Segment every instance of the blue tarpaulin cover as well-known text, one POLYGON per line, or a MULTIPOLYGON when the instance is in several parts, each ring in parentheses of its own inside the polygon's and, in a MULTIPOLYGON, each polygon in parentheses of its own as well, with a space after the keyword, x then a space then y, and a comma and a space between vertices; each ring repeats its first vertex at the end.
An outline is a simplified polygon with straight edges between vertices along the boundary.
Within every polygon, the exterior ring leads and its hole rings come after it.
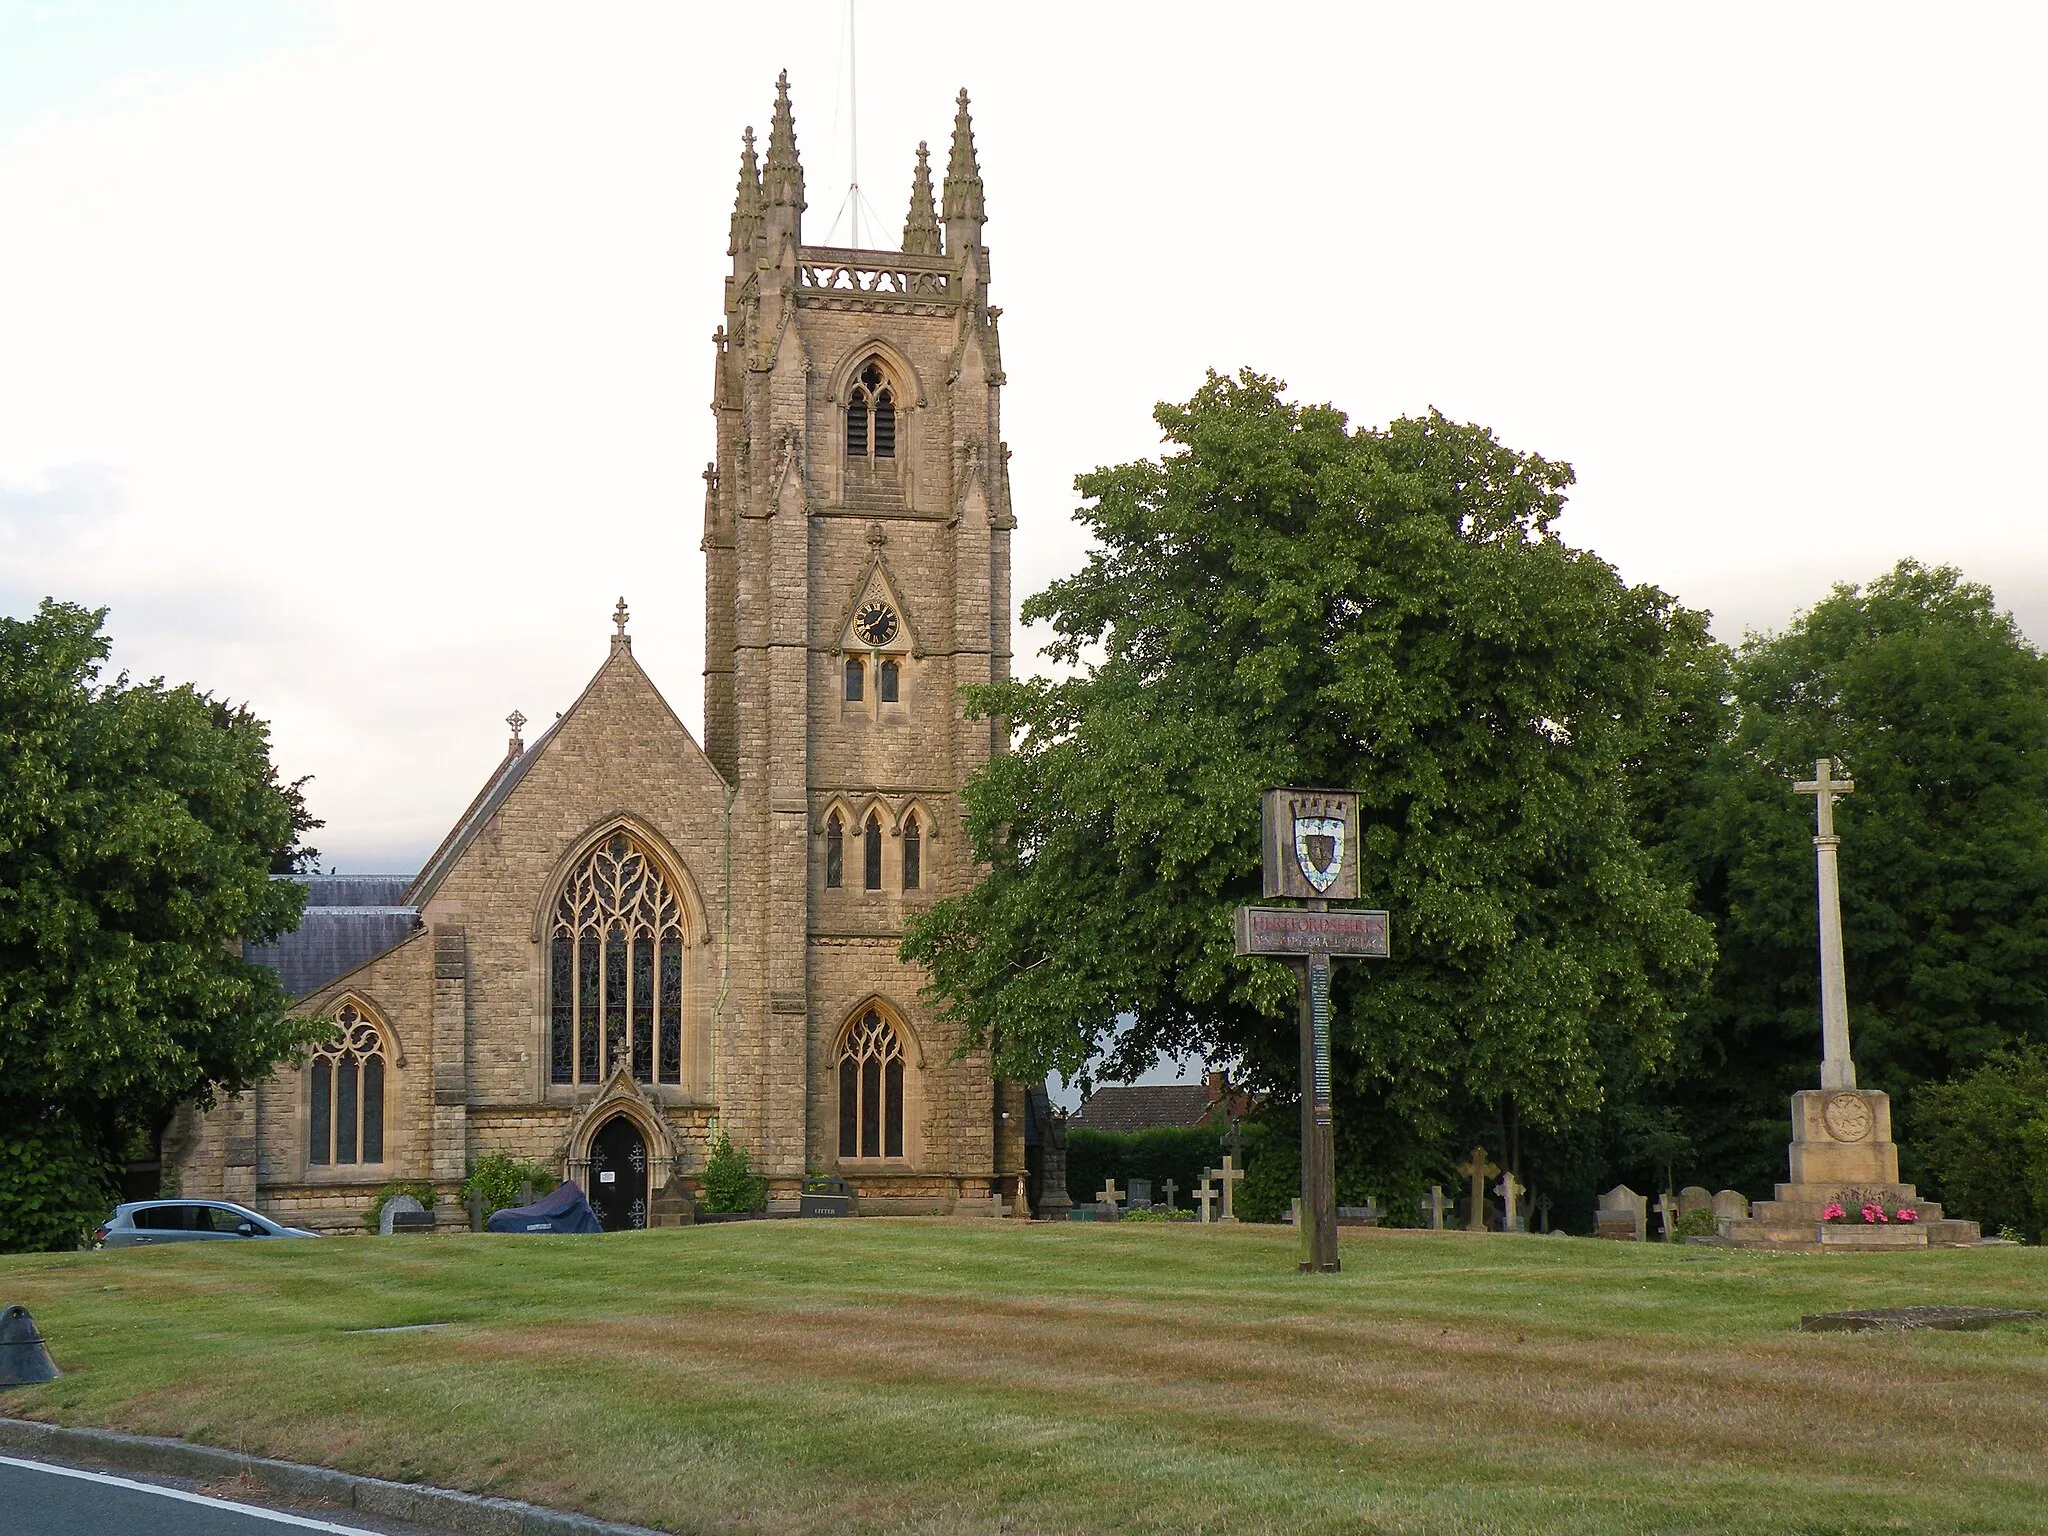
POLYGON ((576 1182, 568 1181, 548 1195, 527 1206, 498 1210, 487 1219, 486 1230, 495 1233, 555 1233, 559 1234, 600 1233, 603 1229, 585 1194, 576 1182))

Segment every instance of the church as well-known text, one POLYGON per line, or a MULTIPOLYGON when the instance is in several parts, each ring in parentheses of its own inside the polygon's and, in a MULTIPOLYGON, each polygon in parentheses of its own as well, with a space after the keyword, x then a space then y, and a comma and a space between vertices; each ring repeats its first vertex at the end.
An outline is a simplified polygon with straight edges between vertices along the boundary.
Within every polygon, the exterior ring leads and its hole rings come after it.
POLYGON ((809 1175, 846 1179, 866 1212, 981 1210, 1024 1177, 1044 1094, 1001 1081, 919 997, 925 975, 897 957, 908 921, 974 880, 958 792, 1004 741, 999 725, 963 718, 958 689, 1009 675, 1011 506, 999 408, 1003 375, 968 94, 960 92, 947 165, 936 199, 926 146, 920 144, 900 251, 806 245, 804 184, 786 75, 779 81, 764 160, 746 130, 711 375, 717 459, 705 469, 704 738, 695 738, 636 659, 623 597, 589 685, 531 742, 516 712, 505 757, 416 877, 385 881, 316 876, 303 928, 248 958, 278 967, 300 1013, 333 1019, 335 1037, 240 1096, 180 1114, 164 1139, 166 1188, 239 1200, 296 1225, 353 1228, 378 1187, 396 1179, 432 1181, 447 1221, 469 1167, 492 1152, 539 1162, 588 1189, 608 1229, 683 1219, 716 1136, 730 1136, 786 1207, 809 1175))

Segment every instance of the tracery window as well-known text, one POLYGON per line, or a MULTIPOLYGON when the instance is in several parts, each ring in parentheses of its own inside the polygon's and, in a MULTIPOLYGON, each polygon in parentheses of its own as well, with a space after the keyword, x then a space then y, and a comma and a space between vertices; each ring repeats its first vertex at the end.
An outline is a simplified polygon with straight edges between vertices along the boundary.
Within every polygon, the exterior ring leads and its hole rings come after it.
POLYGON ((916 814, 907 816, 902 838, 902 885, 905 890, 914 890, 920 888, 922 839, 920 823, 916 814))
POLYGON ((863 839, 864 889, 876 892, 881 889, 882 839, 881 825, 877 814, 871 811, 865 823, 863 839))
POLYGON ((828 888, 840 888, 843 883, 844 844, 844 828, 839 812, 833 811, 828 819, 825 837, 825 883, 828 888))
POLYGON ((844 699, 849 702, 860 702, 864 696, 864 668, 862 660, 857 657, 847 657, 844 667, 844 699))
POLYGON ((313 1166, 375 1164, 383 1162, 385 1064, 382 1038, 376 1027, 351 1001, 336 1011, 337 1038, 315 1049, 311 1067, 308 1163, 313 1166))
POLYGON ((893 394, 877 359, 871 359, 863 368, 850 393, 846 410, 846 451, 849 459, 893 458, 896 438, 896 414, 893 394))
POLYGON ((683 904, 645 848, 626 832, 616 832, 595 848, 564 886, 550 926, 550 1081, 564 1085, 593 1085, 623 1066, 641 1083, 681 1083, 681 1003, 683 980, 683 904))
POLYGON ((904 1057, 897 1031, 875 1008, 869 1008, 847 1029, 839 1051, 839 1155, 842 1159, 904 1156, 904 1057))
POLYGON ((883 659, 878 666, 878 698, 881 703, 899 703, 900 681, 900 665, 895 659, 883 659))

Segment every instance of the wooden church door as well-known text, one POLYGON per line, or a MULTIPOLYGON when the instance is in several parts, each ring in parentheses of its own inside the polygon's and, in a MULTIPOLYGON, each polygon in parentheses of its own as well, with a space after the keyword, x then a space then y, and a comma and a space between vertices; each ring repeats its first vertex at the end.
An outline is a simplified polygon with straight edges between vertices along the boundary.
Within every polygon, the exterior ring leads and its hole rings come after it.
POLYGON ((620 1114, 605 1124, 593 1139, 590 1162, 592 1187, 588 1193, 605 1231, 641 1229, 648 1225, 648 1159, 645 1141, 630 1119, 620 1114))

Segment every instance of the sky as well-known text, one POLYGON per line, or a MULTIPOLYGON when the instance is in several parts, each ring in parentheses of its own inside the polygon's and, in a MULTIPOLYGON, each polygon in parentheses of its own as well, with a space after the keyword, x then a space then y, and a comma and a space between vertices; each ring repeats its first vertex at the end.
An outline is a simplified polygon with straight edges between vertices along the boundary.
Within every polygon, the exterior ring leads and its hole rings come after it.
MULTIPOLYGON (((897 243, 918 139, 943 159, 957 88, 972 92, 1007 373, 1019 599, 1080 564, 1073 475, 1158 452, 1153 402, 1190 396, 1207 370, 1253 366, 1372 425, 1434 407, 1577 469, 1563 536, 1712 614, 1723 639, 1782 626, 1839 581, 1868 581, 1903 557, 1958 564, 2048 642, 2048 483, 2039 470, 2048 384, 2048 92, 2040 88, 2048 8, 1765 5, 910 6, 861 0, 857 26, 859 163, 866 244, 897 243)), ((507 713, 552 719, 604 659, 614 601, 629 602, 637 654, 688 723, 701 722, 701 470, 712 454, 711 361, 741 129, 766 127, 777 70, 789 69, 815 243, 827 239, 853 173, 847 6, 562 5, 0 0, 0 613, 26 615, 45 594, 107 609, 116 665, 244 701, 273 723, 280 772, 310 779, 326 864, 345 873, 413 872, 503 753, 507 713)))

